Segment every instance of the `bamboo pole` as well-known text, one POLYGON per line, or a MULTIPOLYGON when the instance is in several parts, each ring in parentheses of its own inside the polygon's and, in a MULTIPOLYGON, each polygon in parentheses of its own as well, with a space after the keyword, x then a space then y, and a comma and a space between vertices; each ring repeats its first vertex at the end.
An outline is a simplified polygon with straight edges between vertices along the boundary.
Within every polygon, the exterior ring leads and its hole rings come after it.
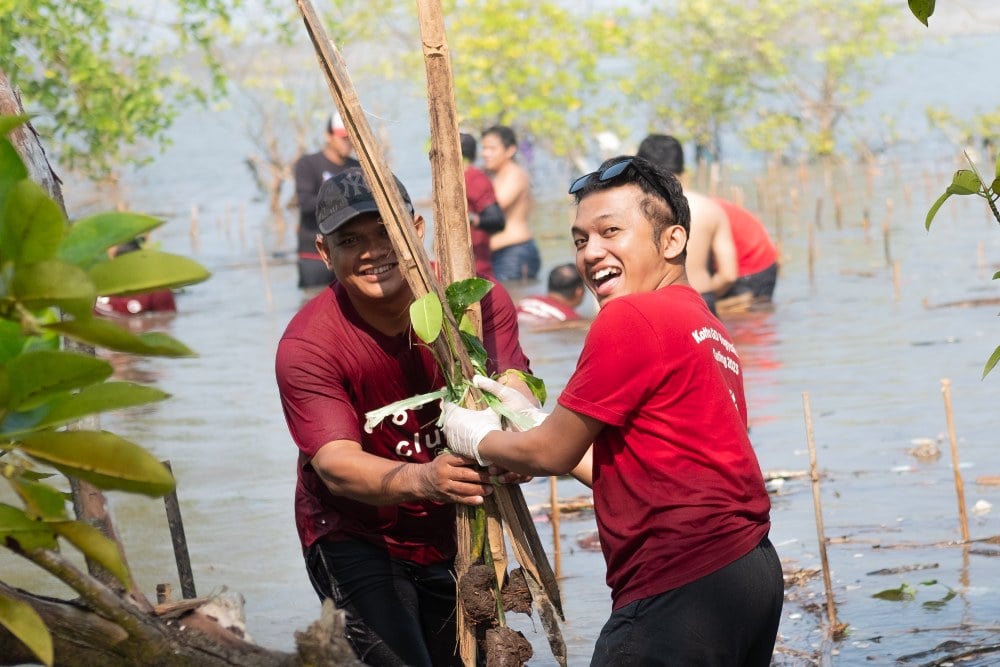
POLYGON ((560 510, 558 494, 558 477, 552 474, 549 478, 550 501, 553 547, 553 554, 555 573, 556 580, 561 580, 561 547, 560 524, 560 510))
POLYGON ((942 379, 941 384, 945 407, 946 419, 949 437, 954 478, 959 514, 962 539, 963 543, 968 543, 970 539, 964 489, 964 483, 960 468, 957 439, 954 424, 952 408, 950 387, 951 383, 949 379, 942 379))
POLYGON ((841 631, 841 627, 838 622, 826 547, 827 543, 823 521, 816 452, 809 396, 809 392, 803 392, 802 396, 810 463, 810 472, 815 515, 823 576, 826 596, 828 618, 831 636, 836 638, 841 631))

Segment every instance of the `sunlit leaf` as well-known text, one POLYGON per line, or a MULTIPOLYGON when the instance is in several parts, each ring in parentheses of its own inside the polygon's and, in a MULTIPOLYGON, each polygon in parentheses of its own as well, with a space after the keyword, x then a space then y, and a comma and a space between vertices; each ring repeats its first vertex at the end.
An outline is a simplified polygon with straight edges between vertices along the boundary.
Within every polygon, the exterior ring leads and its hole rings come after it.
MULTIPOLYGON (((993 180, 990 186, 991 192, 996 196, 1000 195, 1000 176, 999 176, 993 180)), ((997 221, 1000 222, 1000 220, 997 221)))
POLYGON ((475 336, 464 331, 460 331, 460 336, 473 364, 478 372, 485 375, 489 375, 486 369, 488 355, 481 341, 475 336))
POLYGON ((0 137, 6 137, 11 131, 27 122, 29 120, 30 116, 26 114, 21 114, 19 115, 0 115, 0 137))
POLYGON ((145 355, 171 357, 185 357, 196 356, 195 352, 179 341, 168 335, 160 332, 145 332, 137 334, 127 330, 111 321, 95 317, 83 320, 68 320, 45 325, 45 329, 50 330, 75 339, 112 350, 145 355))
POLYGON ((23 477, 15 477, 10 480, 11 485, 24 504, 28 514, 33 518, 55 520, 66 519, 66 497, 63 492, 49 485, 23 477))
POLYGON ((975 194, 979 192, 982 185, 980 180, 974 171, 968 170, 958 170, 953 177, 953 181, 949 189, 953 194, 966 195, 975 194))
POLYGON ((456 321, 460 321, 466 309, 473 304, 478 302, 493 288, 493 283, 485 279, 475 277, 454 282, 446 287, 446 297, 451 311, 456 321))
POLYGON ((8 405, 11 409, 22 410, 30 409, 39 405, 50 397, 63 392, 79 388, 102 381, 111 375, 113 369, 107 362, 88 355, 65 351, 40 350, 21 355, 12 360, 7 366, 9 392, 8 405))
POLYGON ((985 378, 994 368, 1000 361, 1000 346, 998 346, 988 360, 985 366, 983 371, 982 378, 985 378))
MULTIPOLYGON (((998 154, 995 167, 995 182, 1000 179, 1000 154, 998 154)), ((993 192, 998 192, 995 188, 993 192)))
POLYGON ((0 255, 4 260, 26 265, 53 258, 66 231, 66 222, 62 211, 41 186, 29 179, 23 179, 11 187, 6 195, 3 219, 4 224, 0 227, 0 255))
POLYGON ((108 248, 127 242, 161 225, 163 220, 141 214, 125 212, 109 212, 91 216, 75 221, 71 226, 59 250, 58 256, 65 261, 87 268, 97 260, 103 260, 107 258, 106 252, 108 248))
POLYGON ((33 519, 22 510, 6 504, 0 504, 0 543, 5 543, 10 547, 12 542, 18 549, 29 550, 39 548, 52 549, 56 548, 57 544, 54 532, 51 528, 41 521, 33 519))
POLYGON ((0 622, 9 632, 34 653, 37 658, 45 665, 52 666, 54 659, 53 645, 50 633, 43 620, 33 608, 25 602, 0 594, 0 622))
POLYGON ((459 321, 459 330, 473 336, 477 336, 477 332, 467 312, 462 314, 461 318, 459 321))
POLYGON ((928 26, 928 19, 933 14, 935 7, 935 0, 908 0, 909 7, 916 18, 922 22, 926 26, 928 26))
POLYGON ((912 601, 915 597, 915 589, 904 582, 899 588, 893 589, 887 589, 872 595, 871 597, 889 601, 912 601))
POLYGON ((96 264, 88 272, 98 294, 104 296, 125 295, 167 288, 176 288, 204 281, 210 276, 209 272, 195 261, 185 257, 151 250, 141 250, 121 255, 109 261, 96 264))
POLYGON ((366 433, 372 433, 374 428, 386 418, 397 414, 401 414, 409 410, 419 408, 433 401, 442 399, 448 396, 447 388, 436 391, 406 398, 375 410, 370 411, 365 414, 366 419, 364 429, 366 433))
POLYGON ((92 414, 148 404, 168 398, 169 394, 155 388, 129 382, 104 382, 84 388, 78 392, 56 397, 48 404, 30 412, 15 412, 8 414, 0 425, 0 437, 9 439, 30 431, 61 426, 92 414))
POLYGON ((443 312, 441 304, 435 292, 428 292, 410 305, 410 318, 415 333, 424 342, 430 344, 440 335, 443 322, 443 312))
POLYGON ((77 267, 59 260, 48 260, 25 266, 18 266, 13 279, 13 295, 29 309, 34 310, 49 306, 56 306, 68 313, 83 318, 90 316, 97 294, 87 274, 77 267))
POLYGON ((49 522, 57 533, 69 541, 89 559, 98 563, 112 574, 128 589, 131 585, 131 579, 129 570, 123 560, 116 542, 108 538, 95 528, 85 523, 77 521, 49 522))
POLYGON ((534 397, 538 400, 540 404, 544 404, 547 398, 547 391, 543 380, 531 374, 515 369, 508 369, 507 373, 515 374, 518 377, 529 387, 534 397))
MULTIPOLYGON (((6 138, 0 137, 0 227, 4 226, 4 211, 7 194, 14 185, 28 176, 27 170, 18 152, 6 138)), ((0 238, 4 235, 4 231, 0 228, 0 238)))
POLYGON ((99 488, 108 490, 113 489, 154 496, 161 496, 174 488, 173 476, 162 463, 141 447, 112 433, 104 431, 67 431, 61 432, 43 431, 25 436, 18 441, 19 448, 26 454, 37 460, 52 466, 64 473, 90 482, 99 488))

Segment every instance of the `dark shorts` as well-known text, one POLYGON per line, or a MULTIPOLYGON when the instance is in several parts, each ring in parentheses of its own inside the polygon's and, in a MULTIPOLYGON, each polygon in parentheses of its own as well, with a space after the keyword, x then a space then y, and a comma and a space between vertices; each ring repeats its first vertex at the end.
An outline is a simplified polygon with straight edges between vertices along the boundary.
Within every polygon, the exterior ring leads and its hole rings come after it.
POLYGON ((321 600, 331 598, 337 607, 345 611, 347 619, 347 637, 358 656, 366 664, 375 667, 437 667, 462 664, 456 652, 456 587, 453 569, 450 563, 425 566, 391 557, 383 550, 361 541, 320 541, 305 551, 307 571, 313 586, 321 600))
POLYGON ((525 280, 533 280, 537 278, 541 263, 539 250, 534 240, 529 240, 522 243, 515 244, 493 251, 492 256, 493 273, 498 280, 502 281, 525 280))
POLYGON ((751 293, 756 301, 770 301, 774 293, 778 271, 778 266, 776 262, 769 267, 759 272, 740 277, 731 286, 727 293, 720 298, 726 298, 751 293))
POLYGON ((725 567, 677 589, 633 602, 613 612, 597 640, 591 666, 632 666, 769 667, 781 615, 784 585, 780 562, 771 542, 766 537, 751 552, 725 567))

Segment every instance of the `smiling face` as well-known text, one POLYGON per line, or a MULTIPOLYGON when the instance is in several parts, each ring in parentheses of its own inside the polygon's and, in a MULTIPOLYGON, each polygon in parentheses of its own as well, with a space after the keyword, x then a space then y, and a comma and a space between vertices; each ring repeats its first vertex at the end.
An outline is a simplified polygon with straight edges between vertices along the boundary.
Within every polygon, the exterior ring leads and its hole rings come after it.
POLYGON ((587 286, 601 305, 612 299, 630 294, 652 291, 671 283, 686 283, 682 255, 686 241, 686 234, 680 225, 670 225, 664 229, 657 243, 653 226, 644 210, 643 201, 650 197, 636 184, 626 184, 621 186, 594 192, 584 197, 579 203, 572 231, 573 241, 576 248, 576 265, 587 286))
MULTIPOLYGON (((366 306, 397 306, 396 301, 408 305, 413 295, 400 269, 398 261, 387 231, 377 211, 363 214, 337 228, 332 234, 317 237, 317 248, 327 265, 347 292, 351 300, 363 315, 366 306)), ((413 221, 421 238, 423 231, 423 219, 418 214, 413 221)))

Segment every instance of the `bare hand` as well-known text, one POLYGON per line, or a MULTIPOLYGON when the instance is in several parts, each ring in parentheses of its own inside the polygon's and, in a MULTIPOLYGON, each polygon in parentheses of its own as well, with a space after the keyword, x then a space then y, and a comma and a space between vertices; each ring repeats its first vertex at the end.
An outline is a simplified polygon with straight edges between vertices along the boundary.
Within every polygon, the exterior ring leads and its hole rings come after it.
POLYGON ((488 469, 488 473, 495 482, 502 484, 522 484, 530 481, 535 478, 529 475, 525 475, 507 470, 501 467, 494 465, 490 465, 488 469))
POLYGON ((422 497, 439 502, 448 502, 475 506, 484 503, 484 497, 491 494, 493 490, 488 472, 476 468, 475 462, 450 453, 444 453, 436 456, 432 462, 414 465, 420 477, 418 483, 422 497))

